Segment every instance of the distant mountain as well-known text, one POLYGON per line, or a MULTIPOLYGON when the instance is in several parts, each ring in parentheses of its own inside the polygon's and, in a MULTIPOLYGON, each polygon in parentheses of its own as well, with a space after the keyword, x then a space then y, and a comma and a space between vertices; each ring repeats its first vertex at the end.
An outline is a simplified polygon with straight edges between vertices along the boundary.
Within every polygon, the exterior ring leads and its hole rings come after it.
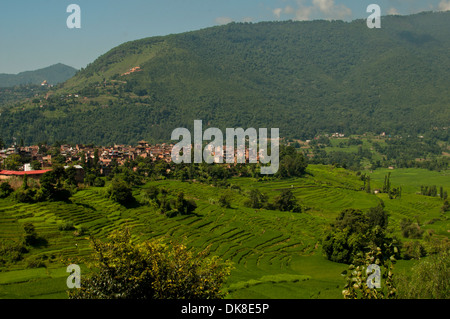
POLYGON ((18 85, 35 84, 41 84, 44 80, 49 84, 55 85, 63 82, 74 76, 77 71, 75 68, 59 63, 42 69, 40 69, 33 71, 27 71, 16 74, 0 74, 0 87, 10 87, 18 85))
POLYGON ((26 143, 61 140, 102 145, 116 143, 135 143, 140 140, 170 140, 172 130, 178 127, 192 128, 194 119, 203 120, 204 127, 233 128, 279 128, 281 137, 309 139, 320 133, 361 134, 367 132, 393 134, 422 134, 450 126, 450 12, 426 12, 408 16, 382 16, 382 29, 368 29, 365 20, 344 21, 295 21, 248 23, 234 23, 181 34, 147 38, 122 44, 101 56, 39 103, 24 102, 14 108, 1 108, 0 135, 6 142, 13 136, 23 138, 26 143))

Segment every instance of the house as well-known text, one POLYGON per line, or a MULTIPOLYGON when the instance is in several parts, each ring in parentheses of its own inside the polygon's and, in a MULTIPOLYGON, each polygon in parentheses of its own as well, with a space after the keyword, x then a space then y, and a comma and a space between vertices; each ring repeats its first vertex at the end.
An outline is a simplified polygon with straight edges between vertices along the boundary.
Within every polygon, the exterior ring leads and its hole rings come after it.
POLYGON ((39 181, 41 177, 41 176, 47 172, 51 171, 51 169, 47 169, 49 170, 41 170, 21 171, 0 170, 0 180, 6 180, 17 177, 22 177, 26 175, 30 178, 39 181))

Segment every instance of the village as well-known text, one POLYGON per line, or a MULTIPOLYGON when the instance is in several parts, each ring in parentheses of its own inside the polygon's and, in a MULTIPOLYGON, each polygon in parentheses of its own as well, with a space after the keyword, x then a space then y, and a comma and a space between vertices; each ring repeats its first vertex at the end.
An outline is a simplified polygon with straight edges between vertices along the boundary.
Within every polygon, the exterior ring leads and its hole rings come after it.
MULTIPOLYGON (((73 145, 67 144, 49 146, 47 145, 19 146, 15 143, 9 147, 0 150, 0 181, 5 180, 21 180, 25 174, 32 179, 38 181, 42 175, 51 170, 54 164, 58 164, 62 165, 66 168, 73 167, 77 170, 77 181, 83 184, 85 173, 82 163, 91 162, 96 162, 102 176, 108 176, 111 172, 114 165, 122 166, 128 161, 132 161, 138 158, 146 158, 152 161, 164 161, 168 163, 174 163, 173 160, 178 161, 181 156, 178 154, 172 155, 172 151, 174 144, 165 143, 152 145, 146 141, 140 140, 136 146, 126 145, 117 145, 106 147, 78 144, 73 145)), ((234 154, 235 165, 237 157, 245 157, 247 162, 252 155, 252 151, 246 148, 244 152, 238 149, 234 149, 234 152, 230 152, 227 146, 217 148, 223 151, 223 157, 229 164, 232 159, 234 154)), ((205 149, 210 150, 212 157, 216 157, 215 153, 211 145, 205 149)), ((263 158, 256 154, 257 162, 263 158)))
POLYGON ((87 145, 77 144, 75 145, 63 144, 59 146, 44 146, 40 145, 26 146, 18 146, 15 144, 7 148, 0 150, 0 180, 3 180, 21 176, 25 174, 34 179, 39 179, 40 176, 52 169, 53 164, 57 163, 62 164, 66 167, 72 166, 76 168, 80 177, 80 181, 84 174, 83 168, 80 164, 83 155, 86 160, 93 159, 98 155, 98 163, 101 174, 105 176, 109 175, 113 161, 118 165, 122 165, 127 161, 135 160, 138 157, 149 158, 153 161, 160 160, 171 162, 171 153, 173 144, 161 144, 151 145, 145 141, 139 141, 137 146, 116 145, 109 147, 96 147, 92 145, 87 145), (11 163, 11 158, 16 159, 15 165, 11 163))

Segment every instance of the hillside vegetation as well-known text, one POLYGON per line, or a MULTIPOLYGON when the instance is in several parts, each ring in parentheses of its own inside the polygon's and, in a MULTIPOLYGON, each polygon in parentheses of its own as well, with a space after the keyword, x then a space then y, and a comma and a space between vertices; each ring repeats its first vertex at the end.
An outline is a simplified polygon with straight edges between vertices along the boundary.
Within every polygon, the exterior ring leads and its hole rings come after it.
MULTIPOLYGON (((365 211, 382 203, 389 216, 388 234, 399 238, 403 242, 402 257, 395 269, 396 274, 409 270, 415 263, 416 254, 410 243, 417 242, 429 251, 432 241, 449 238, 448 212, 441 211, 442 198, 420 195, 421 185, 431 183, 450 189, 448 171, 438 173, 419 169, 404 169, 391 171, 391 187, 403 187, 402 195, 390 200, 387 193, 372 194, 363 189, 364 184, 359 174, 340 168, 321 165, 308 165, 305 177, 265 181, 247 177, 232 177, 227 188, 202 183, 169 179, 149 181, 142 185, 133 187, 132 195, 137 202, 125 206, 105 197, 107 187, 92 187, 79 190, 64 202, 17 203, 12 198, 0 199, 0 239, 4 249, 19 243, 25 234, 24 225, 30 223, 34 225, 37 241, 28 251, 13 255, 14 249, 5 250, 2 257, 11 259, 0 265, 0 298, 66 298, 66 266, 74 262, 82 265, 82 277, 87 270, 85 262, 89 260, 92 249, 89 245, 88 235, 103 240, 113 231, 129 227, 137 241, 155 238, 180 242, 197 252, 209 247, 211 254, 233 262, 234 269, 225 286, 229 298, 341 298, 345 279, 340 275, 348 266, 325 259, 321 244, 329 225, 344 209, 353 208, 365 211), (175 194, 182 191, 186 199, 194 201, 197 209, 191 214, 170 217, 151 204, 145 204, 144 195, 155 188, 169 190, 175 194), (249 207, 246 203, 250 191, 255 189, 266 194, 270 202, 285 190, 291 190, 303 208, 300 213, 249 207), (403 232, 404 219, 416 223, 423 234, 418 240, 403 232), (227 194, 229 206, 221 205, 222 194, 227 194)), ((378 170, 370 175, 373 189, 382 189, 385 177, 390 170, 378 170)))
POLYGON ((333 21, 236 23, 185 33, 144 39, 125 43, 104 54, 46 97, 42 95, 39 101, 19 103, 16 107, 3 107, 0 134, 6 142, 14 137, 23 138, 26 144, 48 141, 65 140, 71 143, 94 143, 98 145, 117 143, 135 143, 139 140, 168 141, 173 129, 179 127, 192 128, 194 119, 202 119, 205 127, 279 127, 281 137, 307 139, 322 133, 339 132, 349 134, 377 133, 425 135, 434 130, 441 131, 447 141, 450 99, 448 88, 450 64, 450 12, 431 13, 427 12, 414 15, 382 17, 382 29, 368 29, 364 19, 351 22, 333 21))
POLYGON ((44 68, 37 70, 31 71, 27 71, 16 74, 0 74, 0 88, 13 87, 19 85, 39 85, 46 80, 48 84, 55 85, 64 82, 73 76, 74 76, 77 71, 75 68, 59 63, 54 65, 44 68))

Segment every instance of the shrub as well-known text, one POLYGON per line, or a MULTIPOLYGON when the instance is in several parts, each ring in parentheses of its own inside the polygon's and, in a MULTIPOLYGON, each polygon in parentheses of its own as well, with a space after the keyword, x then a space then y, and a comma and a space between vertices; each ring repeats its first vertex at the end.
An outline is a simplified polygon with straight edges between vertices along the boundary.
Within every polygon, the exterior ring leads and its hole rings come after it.
POLYGON ((0 184, 0 198, 5 198, 7 197, 14 191, 10 184, 8 182, 4 182, 0 184))
POLYGON ((421 260, 418 264, 413 267, 409 273, 398 275, 397 284, 399 294, 399 298, 406 299, 450 299, 450 246, 448 242, 444 242, 438 247, 433 247, 436 253, 421 260))
POLYGON ((121 204, 126 204, 132 202, 134 198, 133 199, 132 191, 131 187, 123 180, 117 178, 113 178, 113 179, 110 186, 107 191, 107 196, 111 199, 121 204))
POLYGON ((65 221, 59 225, 58 229, 61 231, 67 231, 74 230, 75 228, 72 221, 65 221))
POLYGON ((422 257, 426 256, 426 252, 424 247, 423 247, 421 243, 414 241, 404 242, 402 249, 403 254, 403 258, 408 260, 411 259, 419 259, 422 257))
POLYGON ((403 219, 400 223, 400 227, 402 232, 403 237, 408 238, 414 239, 418 239, 422 238, 423 232, 424 232, 417 223, 413 223, 411 220, 407 219, 403 219))
POLYGON ((198 253, 188 249, 184 245, 173 243, 169 245, 157 240, 146 241, 139 243, 133 241, 129 229, 122 231, 116 231, 111 234, 108 242, 98 242, 92 239, 91 244, 94 250, 93 268, 97 269, 85 277, 81 288, 69 292, 69 299, 213 299, 222 298, 225 294, 221 289, 231 270, 230 264, 221 262, 218 258, 209 256, 209 251, 205 250, 198 253))
POLYGON ((26 264, 27 268, 37 268, 46 267, 46 262, 44 261, 44 257, 40 256, 31 256, 33 257, 29 257, 26 261, 26 264))

